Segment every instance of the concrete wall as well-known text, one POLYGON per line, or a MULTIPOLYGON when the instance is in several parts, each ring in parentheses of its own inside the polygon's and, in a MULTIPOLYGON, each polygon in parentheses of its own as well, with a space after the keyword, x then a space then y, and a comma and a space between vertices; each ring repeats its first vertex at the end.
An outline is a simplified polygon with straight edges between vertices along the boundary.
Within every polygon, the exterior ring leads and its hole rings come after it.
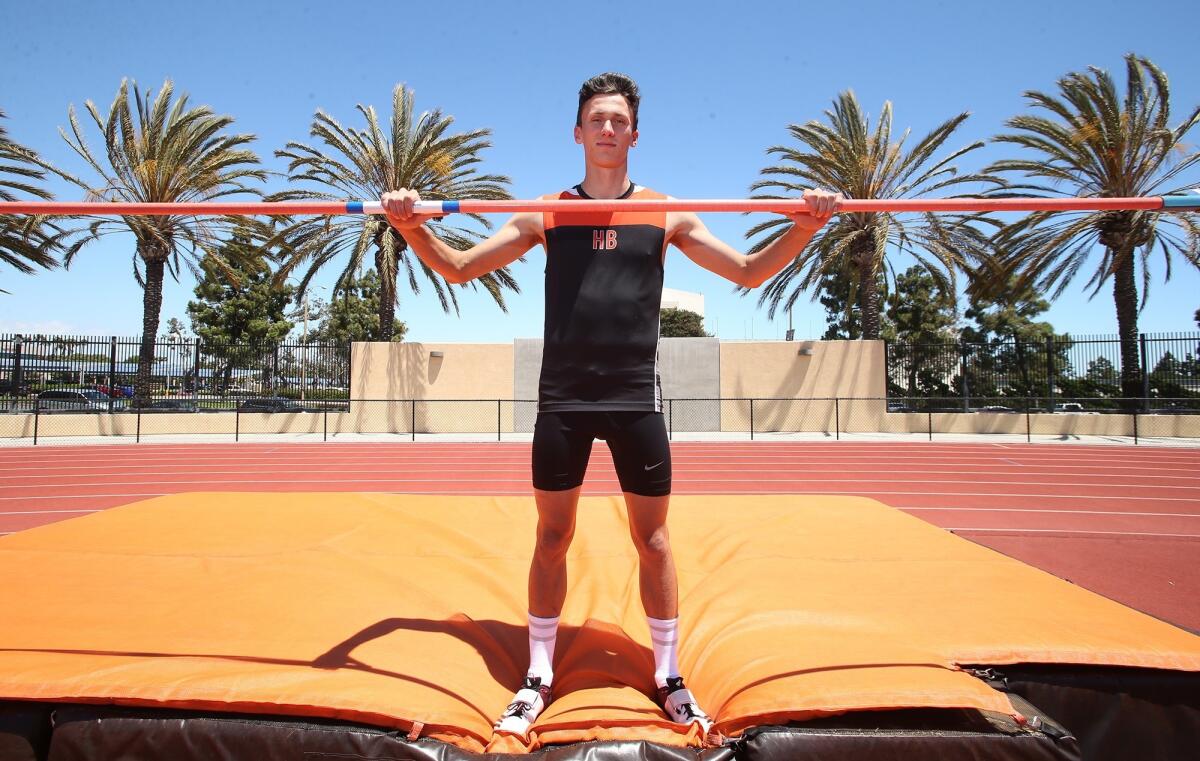
MULTIPOLYGON (((755 431, 832 431, 837 423, 838 411, 832 402, 792 401, 798 398, 805 400, 886 397, 883 343, 879 341, 839 341, 749 342, 721 342, 720 347, 720 396, 727 399, 757 399, 752 410, 749 402, 725 402, 721 409, 722 431, 749 431, 752 413, 755 431)), ((848 410, 856 419, 865 417, 864 410, 848 410)))
MULTIPOLYGON (((509 344, 399 343, 354 343, 351 358, 351 417, 360 432, 411 432, 414 422, 417 433, 445 433, 496 430, 497 400, 513 399, 513 350, 509 344), (396 400, 437 400, 428 404, 403 404, 396 400)), ((500 404, 501 429, 512 430, 513 406, 500 404)))

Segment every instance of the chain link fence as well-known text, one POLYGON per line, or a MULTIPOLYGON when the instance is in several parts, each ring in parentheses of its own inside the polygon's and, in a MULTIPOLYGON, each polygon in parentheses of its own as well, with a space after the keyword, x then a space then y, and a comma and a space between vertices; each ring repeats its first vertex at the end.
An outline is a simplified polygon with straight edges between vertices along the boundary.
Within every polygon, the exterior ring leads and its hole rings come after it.
MULTIPOLYGON (((919 397, 879 398, 748 398, 666 399, 663 406, 664 421, 672 440, 883 440, 988 439, 1032 442, 1073 441, 1200 446, 1200 405, 1195 398, 1112 399, 1098 400, 1055 398, 1051 409, 1045 397, 975 397, 966 409, 959 397, 919 397)), ((185 400, 174 406, 104 410, 56 408, 41 398, 9 407, 0 416, 0 445, 157 441, 336 440, 530 441, 537 412, 537 401, 500 399, 427 400, 291 399, 256 397, 224 401, 222 408, 185 400)))
POLYGON ((1037 398, 1045 411, 1054 411, 1057 405, 1085 400, 1096 406, 1117 407, 1137 400, 1143 413, 1161 409, 1163 401, 1200 400, 1200 333, 1142 334, 1128 347, 1136 360, 1137 371, 1131 394, 1122 381, 1122 341, 1116 336, 1056 337, 1038 341, 1007 340, 984 343, 931 343, 885 342, 888 396, 902 397, 955 398, 965 411, 980 406, 980 399, 1015 400, 1037 398))
POLYGON ((135 399, 135 382, 140 364, 141 342, 140 338, 80 336, 26 336, 18 334, 0 334, 0 406, 10 411, 85 411, 122 412, 137 406, 144 411, 232 411, 246 405, 268 407, 291 402, 348 401, 350 384, 350 346, 304 343, 212 343, 175 334, 154 342, 148 371, 149 381, 148 396, 135 399))

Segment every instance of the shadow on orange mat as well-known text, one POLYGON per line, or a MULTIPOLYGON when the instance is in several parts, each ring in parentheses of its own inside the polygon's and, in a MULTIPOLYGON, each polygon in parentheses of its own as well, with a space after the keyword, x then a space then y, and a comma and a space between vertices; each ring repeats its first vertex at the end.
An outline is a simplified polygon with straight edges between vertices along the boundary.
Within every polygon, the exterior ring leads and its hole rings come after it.
MULTIPOLYGON (((0 609, 0 699, 105 703, 346 719, 442 740, 465 750, 519 752, 591 740, 644 740, 677 747, 701 745, 703 737, 669 723, 651 699, 653 662, 638 590, 637 558, 620 498, 584 498, 569 560, 569 587, 556 654, 556 696, 525 741, 492 735, 491 724, 520 682, 526 666, 525 583, 537 516, 529 498, 332 494, 200 493, 154 499, 0 538, 0 609)), ((752 727, 861 711, 913 708, 960 708, 1016 716, 1008 696, 959 667, 965 664, 1085 664, 1200 671, 1200 639, 865 498, 820 496, 687 496, 674 499, 670 525, 681 587, 681 666, 694 693, 727 736, 752 727)))

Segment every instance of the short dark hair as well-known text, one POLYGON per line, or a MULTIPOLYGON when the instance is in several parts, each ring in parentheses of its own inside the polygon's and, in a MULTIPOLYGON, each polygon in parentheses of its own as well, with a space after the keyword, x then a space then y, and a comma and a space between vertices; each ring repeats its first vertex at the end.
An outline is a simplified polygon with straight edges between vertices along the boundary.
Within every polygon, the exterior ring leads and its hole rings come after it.
POLYGON ((638 87, 632 78, 624 74, 616 72, 607 72, 591 78, 584 82, 579 92, 576 126, 582 126, 582 114, 584 106, 589 99, 597 95, 618 94, 624 96, 631 110, 633 130, 637 129, 640 95, 638 87))

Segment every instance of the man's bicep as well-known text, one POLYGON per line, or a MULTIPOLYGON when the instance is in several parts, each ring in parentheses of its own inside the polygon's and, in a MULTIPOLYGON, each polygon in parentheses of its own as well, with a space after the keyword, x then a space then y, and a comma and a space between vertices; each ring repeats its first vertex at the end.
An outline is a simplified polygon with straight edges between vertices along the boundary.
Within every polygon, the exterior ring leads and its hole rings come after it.
POLYGON ((686 256, 698 265, 719 275, 738 282, 739 277, 746 264, 746 257, 726 243, 713 235, 695 214, 685 214, 676 227, 672 236, 671 243, 681 250, 686 256))
POLYGON ((496 233, 473 247, 469 252, 470 260, 467 267, 474 272, 473 277, 501 268, 515 261, 541 242, 540 224, 528 214, 517 214, 510 218, 496 233))

